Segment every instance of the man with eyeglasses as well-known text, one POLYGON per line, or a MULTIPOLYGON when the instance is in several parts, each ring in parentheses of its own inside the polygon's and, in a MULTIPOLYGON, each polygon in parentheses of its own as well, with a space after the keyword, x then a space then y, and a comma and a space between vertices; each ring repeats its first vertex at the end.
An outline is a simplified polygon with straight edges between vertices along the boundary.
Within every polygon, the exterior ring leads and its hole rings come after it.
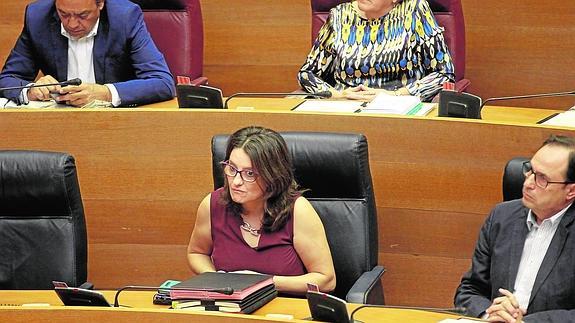
POLYGON ((8 90, 1 94, 5 97, 20 104, 26 104, 30 100, 47 100, 51 99, 74 106, 83 106, 96 100, 109 102, 114 106, 131 106, 172 99, 175 93, 174 81, 163 56, 156 47, 143 21, 143 14, 139 6, 127 0, 38 0, 28 5, 25 14, 24 27, 0 74, 0 87, 16 87, 32 84, 40 70, 44 75, 35 81, 36 85, 57 83, 68 79, 81 78, 82 85, 65 87, 55 86, 39 87, 22 90, 8 90))
POLYGON ((525 176, 522 199, 501 203, 494 208, 481 229, 473 257, 471 269, 464 275, 455 295, 455 305, 466 308, 468 315, 483 318, 490 322, 575 322, 575 209, 572 205, 575 198, 575 138, 562 136, 550 136, 529 162, 524 163, 523 170, 525 176))

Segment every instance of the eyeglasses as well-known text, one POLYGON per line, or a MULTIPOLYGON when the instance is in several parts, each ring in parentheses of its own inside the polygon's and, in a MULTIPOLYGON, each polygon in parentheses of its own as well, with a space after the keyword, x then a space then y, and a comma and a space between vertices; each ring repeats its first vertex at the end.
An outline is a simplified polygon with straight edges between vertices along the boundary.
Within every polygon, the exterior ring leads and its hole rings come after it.
POLYGON ((525 177, 528 178, 532 173, 534 176, 535 184, 539 187, 544 189, 547 188, 548 184, 570 184, 575 183, 575 182, 571 181, 551 181, 546 178, 545 175, 538 173, 533 171, 532 166, 530 161, 527 161, 522 163, 522 171, 525 177))
POLYGON ((229 161, 223 161, 219 163, 223 166, 223 168, 224 174, 229 177, 234 178, 239 173, 242 180, 246 182, 255 182, 258 176, 257 172, 251 169, 238 170, 238 169, 229 163, 229 161))

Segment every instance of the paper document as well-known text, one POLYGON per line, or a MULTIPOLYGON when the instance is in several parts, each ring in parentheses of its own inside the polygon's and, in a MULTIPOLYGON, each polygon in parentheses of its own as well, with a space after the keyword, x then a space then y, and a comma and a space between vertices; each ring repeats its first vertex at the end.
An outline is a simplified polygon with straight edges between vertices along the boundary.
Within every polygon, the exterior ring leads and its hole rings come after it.
MULTIPOLYGON (((27 109, 50 108, 74 108, 74 106, 58 103, 54 100, 44 101, 30 101, 26 104, 19 105, 13 101, 9 100, 5 98, 0 98, 0 109, 4 108, 11 109, 13 108, 18 109, 27 109)), ((112 108, 113 106, 110 102, 98 100, 94 100, 79 108, 112 108)))
POLYGON ((355 100, 306 100, 295 108, 292 110, 299 112, 319 112, 328 113, 332 112, 343 113, 352 113, 356 112, 362 108, 363 102, 355 100))
POLYGON ((406 115, 415 113, 424 107, 423 106, 418 96, 399 95, 401 96, 390 95, 385 93, 380 93, 369 103, 361 111, 365 113, 374 113, 397 114, 406 115))
POLYGON ((0 98, 0 108, 42 108, 65 107, 70 107, 62 104, 59 104, 52 100, 48 101, 29 101, 29 103, 25 105, 19 105, 13 101, 9 100, 5 98, 0 98))
POLYGON ((561 113, 560 113, 553 117, 541 123, 544 125, 562 126, 565 127, 575 127, 575 111, 573 110, 568 110, 568 111, 561 113))
MULTIPOLYGON (((430 113, 430 111, 437 107, 436 103, 421 102, 403 115, 421 116, 425 116, 430 113)), ((373 114, 396 114, 384 109, 375 109, 363 108, 359 113, 366 114, 364 113, 373 114)))

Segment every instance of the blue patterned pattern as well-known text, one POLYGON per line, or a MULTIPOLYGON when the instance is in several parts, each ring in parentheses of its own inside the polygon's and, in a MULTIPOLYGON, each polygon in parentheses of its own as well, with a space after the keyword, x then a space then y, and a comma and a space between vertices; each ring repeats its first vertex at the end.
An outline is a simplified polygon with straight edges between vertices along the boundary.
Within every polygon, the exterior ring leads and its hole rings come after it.
POLYGON ((360 17, 355 2, 343 3, 332 9, 326 22, 321 29, 305 62, 298 74, 298 80, 303 88, 309 92, 325 91, 334 88, 340 90, 362 84, 375 88, 394 90, 405 86, 412 95, 418 95, 424 100, 431 100, 438 92, 445 81, 454 81, 454 66, 443 37, 443 30, 437 23, 426 0, 404 0, 383 17, 370 20, 360 17))

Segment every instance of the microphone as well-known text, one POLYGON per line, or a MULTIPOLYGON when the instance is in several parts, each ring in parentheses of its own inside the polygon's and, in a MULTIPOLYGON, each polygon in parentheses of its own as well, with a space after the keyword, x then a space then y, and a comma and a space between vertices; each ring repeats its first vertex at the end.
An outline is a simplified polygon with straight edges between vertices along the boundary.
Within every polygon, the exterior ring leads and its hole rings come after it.
POLYGON ((229 100, 236 97, 242 97, 261 96, 265 97, 276 96, 305 96, 303 97, 309 96, 319 98, 330 98, 332 95, 332 93, 328 91, 321 91, 314 93, 300 93, 296 92, 292 93, 282 93, 278 92, 274 93, 255 93, 257 92, 252 93, 244 92, 236 93, 231 95, 225 100, 224 105, 224 109, 227 109, 229 100))
POLYGON ((532 98, 554 97, 575 95, 575 91, 543 93, 524 95, 488 98, 482 102, 482 98, 469 93, 458 92, 450 90, 441 90, 439 97, 439 111, 438 116, 443 117, 457 117, 481 119, 481 110, 487 102, 532 98))
POLYGON ((380 308, 403 309, 420 310, 444 313, 465 315, 466 309, 462 307, 450 308, 421 307, 407 306, 380 305, 368 304, 362 305, 354 309, 349 317, 347 310, 347 303, 343 300, 337 297, 318 291, 308 290, 306 296, 311 315, 312 320, 317 321, 344 323, 357 323, 361 322, 353 319, 355 313, 360 310, 367 307, 380 308))
POLYGON ((0 92, 10 90, 21 90, 27 88, 41 87, 54 86, 60 85, 61 86, 71 86, 69 85, 77 86, 82 84, 82 82, 80 78, 75 78, 73 79, 61 82, 48 84, 34 84, 22 86, 0 88, 0 92))
POLYGON ((514 96, 500 97, 489 98, 485 100, 481 106, 482 107, 488 102, 498 101, 505 100, 510 100, 521 99, 532 98, 553 97, 564 96, 575 95, 575 91, 570 91, 566 92, 543 93, 536 94, 514 96))
MULTIPOLYGON (((152 286, 148 286, 128 285, 130 286, 125 286, 117 290, 114 299, 114 307, 119 307, 119 295, 122 291, 127 290, 135 290, 144 291, 149 290, 156 291, 160 289, 163 290, 190 290, 190 288, 184 287, 168 287, 152 286)), ((231 295, 234 293, 234 289, 230 287, 223 287, 225 288, 203 289, 195 289, 202 292, 211 292, 218 293, 226 295, 231 295)))

